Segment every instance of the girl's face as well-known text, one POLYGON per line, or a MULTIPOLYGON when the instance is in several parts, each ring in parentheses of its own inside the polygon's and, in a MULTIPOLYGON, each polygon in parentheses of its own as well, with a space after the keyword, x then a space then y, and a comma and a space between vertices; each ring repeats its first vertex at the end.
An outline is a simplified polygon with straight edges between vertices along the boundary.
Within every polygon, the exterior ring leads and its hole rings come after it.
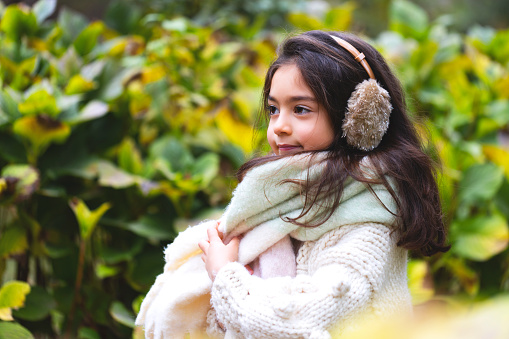
POLYGON ((267 132, 267 138, 273 152, 277 155, 293 153, 301 151, 322 150, 326 148, 332 143, 334 136, 333 129, 328 115, 324 108, 318 103, 313 93, 304 80, 296 64, 282 65, 273 75, 268 100, 270 120, 267 132))

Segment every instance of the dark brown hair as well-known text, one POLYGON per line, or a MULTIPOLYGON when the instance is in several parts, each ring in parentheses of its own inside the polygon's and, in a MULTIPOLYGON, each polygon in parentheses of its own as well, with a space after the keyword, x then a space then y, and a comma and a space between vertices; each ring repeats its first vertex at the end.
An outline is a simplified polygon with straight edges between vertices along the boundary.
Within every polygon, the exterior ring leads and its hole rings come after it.
MULTIPOLYGON (((399 246, 428 255, 447 251, 449 247, 445 245, 446 236, 437 185, 435 179, 435 164, 423 150, 415 128, 407 114, 403 90, 400 84, 379 52, 358 37, 347 33, 311 31, 286 39, 278 49, 278 56, 268 70, 263 90, 263 107, 261 117, 267 119, 267 101, 273 76, 282 65, 294 64, 298 67, 304 79, 313 92, 317 100, 328 113, 334 132, 334 138, 327 150, 322 176, 312 181, 296 183, 291 180, 284 181, 301 185, 305 194, 305 207, 300 215, 294 219, 283 219, 297 225, 310 227, 320 225, 329 218, 340 203, 345 181, 349 177, 367 184, 370 189, 372 184, 383 184, 397 203, 398 226, 400 233, 399 246), (348 145, 343 135, 342 125, 349 97, 359 83, 369 78, 366 72, 350 53, 336 43, 331 34, 346 40, 364 54, 379 84, 389 92, 393 109, 391 113, 389 127, 380 144, 374 150, 366 152, 356 149, 348 145), (312 205, 325 195, 330 197, 328 204, 328 213, 314 225, 303 225, 298 220, 310 211, 312 205), (377 175, 378 179, 366 178, 361 169, 360 162, 367 154, 377 175), (395 182, 395 191, 389 184, 385 176, 393 178, 395 182)), ((267 156, 250 160, 240 168, 237 176, 240 182, 248 170, 256 166, 278 159, 284 156, 267 156)))

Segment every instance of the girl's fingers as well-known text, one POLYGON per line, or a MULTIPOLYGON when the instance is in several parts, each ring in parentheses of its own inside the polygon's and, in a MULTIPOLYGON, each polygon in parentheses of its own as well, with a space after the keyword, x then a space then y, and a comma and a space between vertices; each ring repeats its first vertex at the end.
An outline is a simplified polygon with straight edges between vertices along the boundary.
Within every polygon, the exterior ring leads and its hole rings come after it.
POLYGON ((219 238, 218 229, 217 231, 216 227, 210 227, 207 229, 207 233, 209 242, 215 241, 217 240, 221 241, 220 236, 219 238))
POLYGON ((218 229, 219 225, 219 221, 216 228, 219 238, 222 240, 224 239, 224 234, 218 229))
POLYGON ((198 243, 198 245, 199 247, 206 256, 208 249, 208 248, 210 244, 208 244, 210 243, 204 240, 203 240, 198 243))
POLYGON ((216 223, 216 229, 218 233, 219 238, 222 240, 224 239, 224 236, 223 231, 222 233, 219 229, 220 223, 218 220, 216 223))
POLYGON ((201 256, 202 261, 205 263, 206 263, 206 256, 207 255, 203 254, 201 256))

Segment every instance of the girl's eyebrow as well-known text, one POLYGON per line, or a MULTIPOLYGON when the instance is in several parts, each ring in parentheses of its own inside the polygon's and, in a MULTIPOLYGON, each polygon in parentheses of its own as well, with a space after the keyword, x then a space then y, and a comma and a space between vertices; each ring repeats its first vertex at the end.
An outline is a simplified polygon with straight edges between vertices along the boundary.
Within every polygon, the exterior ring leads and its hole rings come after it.
MULTIPOLYGON (((310 101, 314 102, 318 101, 313 97, 309 96, 293 96, 289 98, 290 103, 291 102, 300 101, 310 101)), ((275 98, 269 95, 268 98, 269 101, 279 102, 275 98)))

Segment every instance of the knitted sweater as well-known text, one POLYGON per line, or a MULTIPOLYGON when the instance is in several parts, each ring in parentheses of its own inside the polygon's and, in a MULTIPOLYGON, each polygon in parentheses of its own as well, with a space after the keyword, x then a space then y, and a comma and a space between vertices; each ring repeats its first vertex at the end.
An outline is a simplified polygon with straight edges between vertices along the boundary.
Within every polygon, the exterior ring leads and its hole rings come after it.
POLYGON ((209 314, 209 335, 222 336, 215 323, 214 318, 227 329, 226 338, 329 338, 355 329, 355 325, 360 323, 358 317, 388 317, 399 313, 404 314, 411 314, 411 300, 407 285, 406 271, 407 251, 397 246, 397 236, 388 226, 375 223, 362 223, 338 228, 328 232, 316 241, 307 241, 302 243, 297 256, 297 276, 265 279, 250 275, 240 263, 229 263, 219 271, 212 286, 211 295, 211 303, 213 310, 209 314))

